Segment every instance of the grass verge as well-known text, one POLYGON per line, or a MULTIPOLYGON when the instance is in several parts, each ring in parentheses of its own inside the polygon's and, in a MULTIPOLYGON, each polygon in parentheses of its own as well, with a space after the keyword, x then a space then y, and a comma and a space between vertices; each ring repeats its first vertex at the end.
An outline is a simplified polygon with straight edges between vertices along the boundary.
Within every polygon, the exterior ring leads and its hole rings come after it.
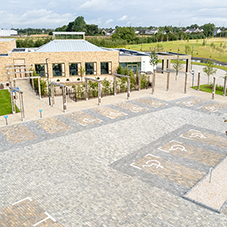
MULTIPOLYGON (((206 92, 208 93, 212 93, 213 89, 212 85, 204 84, 202 85, 200 85, 200 91, 206 92)), ((223 88, 220 86, 216 87, 216 89, 215 94, 219 95, 223 95, 223 88)), ((197 86, 192 86, 194 87, 190 87, 192 88, 196 90, 197 90, 197 86)), ((227 92, 227 89, 226 90, 227 92)))
MULTIPOLYGON (((9 90, 0 90, 0 116, 10 114, 12 113, 11 100, 10 95, 8 91, 9 90)), ((16 106, 16 111, 17 113, 20 112, 18 108, 16 106)))

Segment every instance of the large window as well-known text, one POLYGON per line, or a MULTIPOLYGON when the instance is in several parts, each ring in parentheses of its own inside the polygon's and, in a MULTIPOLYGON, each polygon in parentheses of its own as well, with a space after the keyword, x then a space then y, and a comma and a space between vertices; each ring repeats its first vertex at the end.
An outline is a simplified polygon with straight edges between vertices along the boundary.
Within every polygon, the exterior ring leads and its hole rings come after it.
POLYGON ((73 76, 78 75, 78 64, 76 63, 70 63, 69 66, 70 76, 73 76))
POLYGON ((94 75, 94 63, 85 63, 86 76, 87 75, 94 75))
POLYGON ((101 62, 101 74, 109 74, 109 63, 107 62, 101 62))
POLYGON ((53 76, 56 77, 62 76, 62 64, 54 64, 52 65, 53 69, 53 76))
POLYGON ((45 77, 45 64, 35 64, 35 70, 37 74, 41 77, 45 77))

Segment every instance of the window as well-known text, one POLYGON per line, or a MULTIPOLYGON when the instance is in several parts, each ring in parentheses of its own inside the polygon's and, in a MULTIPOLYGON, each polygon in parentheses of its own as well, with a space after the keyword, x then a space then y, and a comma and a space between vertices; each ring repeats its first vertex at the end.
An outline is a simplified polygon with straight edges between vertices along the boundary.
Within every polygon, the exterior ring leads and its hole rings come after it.
POLYGON ((54 64, 52 65, 53 71, 53 76, 56 77, 62 76, 62 64, 54 64))
POLYGON ((87 75, 94 75, 94 63, 85 63, 86 76, 87 75))
POLYGON ((45 64, 35 64, 35 70, 37 74, 41 77, 45 77, 45 64))
POLYGON ((101 74, 109 74, 109 66, 108 68, 109 64, 108 62, 101 62, 101 74))
POLYGON ((78 75, 78 64, 76 63, 71 63, 70 62, 69 67, 70 76, 73 76, 78 75))

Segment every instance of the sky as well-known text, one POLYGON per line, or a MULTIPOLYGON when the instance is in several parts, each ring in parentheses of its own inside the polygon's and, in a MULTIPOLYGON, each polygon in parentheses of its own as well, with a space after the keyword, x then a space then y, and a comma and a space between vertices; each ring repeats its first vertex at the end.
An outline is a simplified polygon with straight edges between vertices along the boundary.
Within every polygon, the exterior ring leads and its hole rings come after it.
POLYGON ((197 24, 200 26, 207 23, 213 23, 217 26, 223 26, 227 27, 227 0, 171 0, 161 0, 157 1, 151 0, 83 0, 54 0, 50 1, 46 0, 1 0, 0 15, 0 29, 23 28, 49 28, 54 29, 66 25, 70 22, 75 20, 76 17, 83 16, 87 24, 96 24, 100 28, 113 28, 116 26, 131 26, 136 27, 140 26, 144 27, 155 26, 182 26, 186 27, 192 24, 197 24))

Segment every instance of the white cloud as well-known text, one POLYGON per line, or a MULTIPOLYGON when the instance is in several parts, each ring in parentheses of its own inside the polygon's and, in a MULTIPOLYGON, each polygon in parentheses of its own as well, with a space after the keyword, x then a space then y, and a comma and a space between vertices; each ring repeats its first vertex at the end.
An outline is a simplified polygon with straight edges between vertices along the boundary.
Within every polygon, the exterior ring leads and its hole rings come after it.
POLYGON ((122 21, 123 21, 127 19, 127 15, 125 15, 123 16, 117 20, 122 21))
POLYGON ((110 19, 106 21, 105 24, 109 24, 109 23, 113 22, 113 19, 110 19))
POLYGON ((107 0, 90 0, 92 1, 87 1, 80 6, 79 7, 78 9, 82 10, 81 9, 85 10, 83 9, 100 10, 107 9, 108 5, 108 4, 107 0))

